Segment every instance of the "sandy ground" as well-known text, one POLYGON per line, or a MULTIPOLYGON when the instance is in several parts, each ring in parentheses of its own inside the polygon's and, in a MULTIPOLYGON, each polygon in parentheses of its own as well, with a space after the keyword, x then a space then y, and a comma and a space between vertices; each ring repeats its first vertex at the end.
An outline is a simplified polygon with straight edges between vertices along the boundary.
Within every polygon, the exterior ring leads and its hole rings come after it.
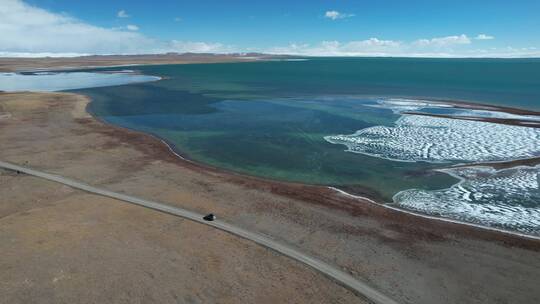
MULTIPOLYGON (((265 234, 340 267, 403 303, 540 303, 540 242, 464 226, 419 218, 339 195, 327 188, 267 181, 228 173, 184 161, 171 154, 166 146, 150 136, 106 125, 88 116, 85 111, 86 98, 72 94, 50 93, 0 93, 0 159, 79 180, 93 185, 203 212, 213 212, 226 221, 265 234)), ((77 191, 61 185, 6 171, 0 173, 0 303, 292 303, 361 303, 365 301, 307 267, 251 243, 198 224, 113 200, 77 191)))
POLYGON ((82 67, 91 67, 108 66, 124 65, 169 64, 205 63, 251 61, 272 58, 280 58, 284 56, 278 56, 259 54, 246 54, 242 55, 234 54, 229 55, 211 54, 188 54, 167 54, 145 55, 119 55, 97 56, 91 56, 64 58, 0 58, 0 72, 8 72, 25 71, 39 69, 66 69, 82 67))

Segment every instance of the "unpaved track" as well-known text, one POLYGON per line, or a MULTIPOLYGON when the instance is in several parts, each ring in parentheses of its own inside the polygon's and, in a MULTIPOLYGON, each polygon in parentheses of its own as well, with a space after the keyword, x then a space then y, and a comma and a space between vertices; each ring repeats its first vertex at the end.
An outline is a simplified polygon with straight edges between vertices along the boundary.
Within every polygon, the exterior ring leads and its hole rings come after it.
POLYGON ((21 172, 30 175, 59 183, 91 193, 116 199, 169 214, 177 216, 216 228, 254 242, 260 245, 278 252, 286 256, 301 262, 311 267, 346 287, 377 304, 398 304, 394 300, 372 288, 365 283, 358 280, 337 268, 288 246, 282 244, 268 237, 257 233, 251 232, 219 220, 211 221, 212 222, 203 220, 203 215, 192 211, 156 202, 98 188, 60 176, 40 171, 1 161, 0 162, 0 168, 21 172))

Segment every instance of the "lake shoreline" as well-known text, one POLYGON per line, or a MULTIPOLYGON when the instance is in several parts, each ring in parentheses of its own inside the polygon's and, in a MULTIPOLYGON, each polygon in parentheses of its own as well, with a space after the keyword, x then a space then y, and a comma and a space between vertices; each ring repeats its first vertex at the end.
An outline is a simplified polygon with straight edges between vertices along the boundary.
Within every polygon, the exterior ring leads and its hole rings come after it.
MULTIPOLYGON (((448 299, 448 304, 473 295, 496 299, 515 299, 516 294, 504 291, 522 288, 517 300, 540 297, 534 284, 540 270, 529 267, 537 261, 540 241, 464 225, 424 218, 383 207, 368 201, 347 196, 327 187, 272 181, 217 170, 178 157, 159 139, 153 136, 100 122, 86 112, 87 98, 71 93, 1 93, 0 112, 9 114, 0 119, 1 160, 68 177, 94 186, 158 201, 204 213, 212 212, 225 221, 269 236, 329 262, 362 279, 401 302, 433 303, 433 299, 448 299), (487 282, 481 278, 495 276, 499 273, 509 274, 494 281, 487 282), (472 290, 469 278, 479 282, 472 290), (436 287, 425 282, 441 281, 436 287)), ((146 275, 136 267, 144 267, 166 276, 157 276, 153 283, 161 283, 170 276, 189 276, 188 282, 213 282, 211 286, 197 284, 198 288, 214 290, 219 296, 231 289, 216 282, 235 282, 249 275, 253 285, 243 287, 259 294, 277 293, 284 296, 299 295, 308 302, 312 297, 303 293, 302 282, 317 287, 314 296, 329 302, 337 296, 344 297, 347 293, 325 278, 306 276, 302 267, 274 268, 289 263, 286 259, 274 263, 271 277, 284 277, 283 281, 267 284, 268 277, 255 275, 275 255, 263 249, 244 257, 253 245, 238 245, 234 237, 224 238, 211 230, 200 231, 195 224, 184 223, 178 228, 178 220, 117 202, 103 202, 101 198, 78 193, 68 187, 47 184, 40 180, 12 173, 0 172, 0 196, 9 198, 0 209, 0 228, 28 236, 15 243, 5 242, 5 264, 14 266, 3 279, 12 282, 14 273, 22 273, 27 266, 16 264, 21 259, 30 261, 28 265, 37 276, 54 270, 56 263, 36 264, 29 256, 40 254, 44 249, 35 242, 55 242, 53 258, 58 256, 66 267, 89 263, 88 255, 99 257, 104 267, 135 278, 146 275), (161 256, 179 255, 189 265, 197 265, 194 272, 177 271, 179 259, 165 259, 157 266, 151 258, 139 259, 147 248, 156 248, 161 256), (33 232, 36 227, 55 227, 51 233, 33 232), (115 262, 119 255, 130 266, 121 268, 115 262), (220 264, 209 268, 198 267, 216 259, 220 264), (240 273, 227 269, 228 265, 236 269, 242 265, 240 273), (85 253, 68 249, 82 247, 85 253), (206 257, 218 251, 220 256, 206 257), (126 251, 117 251, 128 244, 126 251), (195 257, 204 261, 191 261, 195 257)), ((100 268, 92 267, 72 274, 103 278, 100 268)), ((94 285, 86 284, 69 290, 100 290, 94 285)), ((46 279, 36 282, 36 288, 46 288, 46 279)), ((187 279, 175 278, 179 283, 187 279)))
MULTIPOLYGON (((166 139, 156 134, 138 131, 133 129, 125 128, 133 132, 139 132, 155 138, 165 145, 166 145, 170 152, 182 160, 197 165, 203 170, 209 170, 222 173, 246 178, 247 177, 257 179, 261 182, 276 182, 294 185, 320 187, 324 187, 354 199, 364 202, 369 202, 381 207, 427 219, 443 221, 488 230, 519 237, 540 240, 539 236, 525 234, 515 231, 492 227, 454 219, 430 215, 395 206, 394 202, 385 202, 379 194, 373 189, 367 187, 356 185, 345 186, 331 185, 315 185, 306 183, 275 180, 269 178, 253 176, 228 169, 221 168, 194 160, 187 155, 178 147, 166 139)), ((412 99, 409 97, 391 97, 394 98, 408 100, 415 100, 423 102, 438 103, 450 106, 457 109, 485 110, 520 115, 539 116, 540 112, 533 111, 522 109, 464 101, 455 100, 440 98, 430 98, 420 97, 412 99)), ((514 125, 521 125, 520 121, 509 120, 505 119, 490 119, 474 117, 462 117, 449 115, 431 114, 416 112, 403 112, 404 115, 420 115, 453 119, 464 119, 514 125)), ((538 158, 522 159, 502 162, 465 164, 454 166, 459 167, 475 166, 510 167, 514 165, 526 165, 538 163, 538 158)), ((86 112, 90 114, 95 119, 111 127, 124 128, 113 124, 101 119, 87 108, 86 112)), ((164 79, 164 76, 155 76, 157 81, 164 79)), ((45 72, 49 71, 53 72, 59 70, 34 70, 36 71, 45 72)), ((79 67, 83 70, 88 69, 88 67, 79 67)), ((91 98, 86 96, 91 102, 91 98)))
MULTIPOLYGON (((87 109, 86 111, 96 120, 112 128, 123 130, 140 134, 149 137, 165 146, 168 152, 174 156, 184 166, 198 170, 221 174, 229 177, 231 181, 237 182, 242 184, 249 181, 262 185, 266 188, 270 187, 274 193, 286 195, 296 199, 300 199, 306 202, 315 202, 321 205, 341 209, 338 204, 329 204, 322 200, 313 200, 318 195, 337 201, 339 196, 344 196, 353 200, 347 204, 353 205, 357 202, 361 204, 369 204, 376 208, 382 208, 391 212, 395 212, 429 221, 437 221, 454 225, 461 225, 463 226, 503 235, 511 238, 515 237, 526 240, 540 241, 540 236, 530 235, 508 230, 496 228, 449 218, 439 217, 421 213, 397 207, 392 203, 381 202, 381 200, 373 189, 354 185, 355 191, 345 190, 345 187, 326 185, 316 185, 297 182, 282 181, 245 174, 199 162, 191 158, 170 142, 158 135, 116 125, 103 120, 87 109), (295 189, 302 189, 298 194, 294 194, 295 189), (275 190, 275 187, 282 187, 282 191, 275 190)), ((477 106, 483 109, 490 106, 483 104, 477 104, 466 102, 453 101, 451 102, 466 104, 470 107, 477 106)), ((526 162, 528 160, 516 160, 514 161, 504 162, 510 164, 526 162)), ((352 212, 348 206, 343 209, 352 212)), ((478 166, 478 164, 465 165, 466 166, 478 166)), ((485 163, 484 166, 489 166, 489 163, 485 163)), ((493 108, 501 108, 494 105, 493 108)), ((92 102, 90 97, 85 96, 92 102)), ((518 110, 517 113, 524 113, 518 110)), ((531 161, 535 162, 536 158, 531 161)), ((381 214, 378 210, 376 213, 381 214)), ((445 100, 447 103, 451 101, 445 100)))

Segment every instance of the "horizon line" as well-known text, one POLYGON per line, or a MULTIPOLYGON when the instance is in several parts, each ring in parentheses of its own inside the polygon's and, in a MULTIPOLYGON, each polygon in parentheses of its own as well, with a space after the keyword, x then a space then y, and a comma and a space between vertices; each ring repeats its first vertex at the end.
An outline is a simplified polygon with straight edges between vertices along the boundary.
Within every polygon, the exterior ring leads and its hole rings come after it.
POLYGON ((321 58, 395 58, 438 59, 540 59, 540 54, 531 56, 524 55, 508 56, 479 56, 439 55, 413 54, 409 55, 405 54, 394 55, 376 54, 356 54, 352 55, 342 54, 330 54, 326 55, 322 54, 313 55, 305 54, 283 53, 246 52, 213 53, 209 52, 165 52, 161 53, 111 54, 68 53, 57 53, 41 52, 37 53, 25 52, 0 52, 0 59, 51 59, 95 57, 116 57, 139 56, 184 56, 188 55, 203 56, 230 56, 242 58, 257 57, 280 57, 321 58))

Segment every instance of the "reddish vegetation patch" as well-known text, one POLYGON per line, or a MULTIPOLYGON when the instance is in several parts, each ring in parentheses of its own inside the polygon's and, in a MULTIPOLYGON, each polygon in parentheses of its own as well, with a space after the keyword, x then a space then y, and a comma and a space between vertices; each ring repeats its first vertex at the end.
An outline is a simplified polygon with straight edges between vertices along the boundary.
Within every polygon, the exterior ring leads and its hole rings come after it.
POLYGON ((498 170, 510 168, 520 166, 535 166, 539 164, 540 164, 540 157, 536 157, 534 158, 524 159, 502 162, 494 162, 476 163, 457 166, 454 166, 454 168, 457 167, 483 166, 489 166, 494 168, 498 170))
MULTIPOLYGON (((503 112, 511 114, 522 115, 536 116, 540 116, 540 112, 523 109, 508 107, 501 106, 489 105, 478 103, 450 100, 438 99, 434 100, 434 101, 439 103, 452 105, 456 108, 467 109, 472 109, 492 111, 503 112)), ((428 101, 433 102, 433 100, 428 101)))

